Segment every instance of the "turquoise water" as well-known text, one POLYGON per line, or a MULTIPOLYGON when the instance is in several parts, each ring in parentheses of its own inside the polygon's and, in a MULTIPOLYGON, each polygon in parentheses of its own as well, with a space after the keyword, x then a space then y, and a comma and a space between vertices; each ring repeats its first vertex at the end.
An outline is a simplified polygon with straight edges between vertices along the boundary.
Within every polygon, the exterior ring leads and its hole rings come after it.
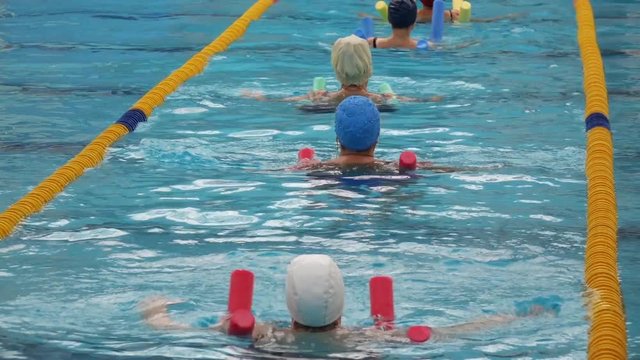
MULTIPOLYGON (((335 86, 329 59, 332 42, 357 28, 357 12, 373 12, 373 1, 280 1, 229 50, 215 57, 204 74, 188 82, 143 124, 111 149, 105 162, 76 181, 41 212, 31 217, 0 245, 0 359, 127 358, 279 358, 252 348, 248 342, 214 333, 152 331, 140 321, 135 304, 149 295, 160 294, 189 301, 173 309, 174 318, 186 322, 225 311, 228 275, 234 268, 250 268, 256 275, 254 310, 261 321, 288 321, 283 289, 286 263, 298 253, 327 253, 342 267, 347 287, 345 325, 369 327, 367 279, 376 274, 394 275, 397 322, 441 326, 464 322, 491 312, 512 312, 514 302, 552 293, 565 299, 558 318, 537 318, 447 342, 416 346, 364 343, 350 349, 300 347, 281 351, 308 356, 463 359, 480 358, 583 359, 586 355, 588 326, 582 304, 585 221, 584 137, 582 79, 572 5, 566 2, 513 0, 474 5, 475 18, 520 13, 516 19, 445 27, 445 49, 429 53, 374 51, 373 89, 386 80, 398 94, 417 97, 444 96, 442 103, 402 104, 397 112, 384 114, 378 157, 393 160, 402 150, 413 149, 419 157, 442 165, 479 167, 474 171, 440 174, 425 172, 415 182, 359 186, 309 178, 302 173, 274 171, 295 163, 297 149, 311 145, 324 160, 336 155, 331 114, 302 114, 290 103, 252 101, 241 96, 245 89, 258 89, 272 97, 306 93, 314 76, 324 76, 335 86), (455 46, 473 42, 477 44, 457 50, 455 46)), ((0 184, 0 209, 5 209, 80 150, 153 86, 228 27, 252 2, 156 1, 152 5, 125 1, 40 3, 13 0, 0 2, 0 184)), ((640 357, 638 224, 637 146, 639 41, 640 6, 633 1, 594 1, 609 87, 614 138, 619 215, 620 264, 627 316, 630 358, 640 357)), ((429 27, 419 24, 415 33, 427 36, 429 27)), ((377 23, 378 34, 387 30, 377 23)))

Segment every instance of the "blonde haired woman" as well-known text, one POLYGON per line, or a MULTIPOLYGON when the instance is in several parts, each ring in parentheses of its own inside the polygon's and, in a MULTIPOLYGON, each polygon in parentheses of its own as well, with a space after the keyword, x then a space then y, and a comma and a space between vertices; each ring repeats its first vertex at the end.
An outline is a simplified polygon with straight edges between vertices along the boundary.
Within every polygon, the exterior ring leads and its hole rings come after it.
MULTIPOLYGON (((283 101, 293 101, 310 100, 317 104, 329 104, 334 106, 338 104, 347 97, 357 95, 368 97, 377 104, 382 104, 392 98, 404 101, 416 101, 416 99, 397 96, 391 93, 385 94, 370 93, 367 88, 369 79, 372 75, 373 71, 371 50, 367 41, 354 35, 337 39, 332 48, 331 62, 337 78, 342 87, 337 91, 332 92, 324 90, 314 91, 302 96, 289 97, 278 100, 283 101)), ((245 93, 245 95, 260 100, 269 100, 263 94, 255 93, 245 93)))
POLYGON ((320 91, 312 92, 309 97, 315 101, 321 101, 335 103, 339 103, 346 98, 350 96, 357 95, 368 97, 376 103, 381 103, 385 101, 385 96, 369 92, 367 88, 369 79, 373 74, 372 57, 369 45, 367 41, 354 35, 350 35, 339 39, 333 44, 331 60, 333 68, 337 78, 341 85, 341 89, 335 92, 320 91))

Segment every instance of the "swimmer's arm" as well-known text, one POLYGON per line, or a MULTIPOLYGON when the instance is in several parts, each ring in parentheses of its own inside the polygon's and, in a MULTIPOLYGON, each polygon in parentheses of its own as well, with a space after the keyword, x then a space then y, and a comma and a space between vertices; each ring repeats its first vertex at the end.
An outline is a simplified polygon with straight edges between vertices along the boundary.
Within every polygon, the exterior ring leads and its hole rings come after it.
MULTIPOLYGON (((227 334, 229 325, 229 316, 225 316, 217 323, 209 325, 203 328, 195 327, 182 323, 176 322, 170 318, 167 307, 171 305, 185 302, 181 300, 172 300, 162 297, 152 297, 141 302, 139 306, 143 320, 151 327, 158 330, 199 330, 218 331, 227 334)), ((256 323, 252 333, 252 338, 257 341, 268 336, 272 333, 274 328, 272 325, 264 323, 256 323)))
POLYGON ((460 15, 460 11, 455 9, 451 9, 449 10, 445 10, 445 16, 444 20, 447 21, 452 22, 457 21, 460 15))
POLYGON ((303 170, 315 170, 320 168, 325 164, 319 160, 315 159, 306 159, 300 161, 295 165, 285 169, 286 170, 292 171, 303 170))
MULTIPOLYGON (((466 334, 478 332, 482 330, 488 330, 514 321, 519 318, 514 315, 495 315, 475 320, 471 322, 457 325, 441 327, 437 328, 433 327, 429 327, 431 331, 431 335, 428 342, 442 340, 466 334)), ((368 332, 370 336, 374 336, 388 339, 393 341, 404 342, 410 341, 407 334, 408 328, 396 328, 392 330, 387 330, 375 329, 368 332)))
POLYGON ((516 311, 512 313, 506 313, 487 316, 467 323, 439 328, 431 328, 435 339, 442 339, 491 329, 508 324, 521 319, 548 315, 557 316, 560 310, 561 299, 556 296, 551 296, 547 297, 539 297, 529 301, 523 301, 516 305, 516 311))
POLYGON ((325 96, 326 91, 313 91, 307 94, 298 96, 294 96, 279 98, 268 97, 263 93, 259 91, 243 91, 241 96, 261 101, 284 102, 293 102, 307 100, 313 100, 320 97, 325 96))
POLYGON ((278 99, 275 101, 292 102, 297 101, 301 101, 309 99, 309 94, 306 95, 294 96, 278 99))
MULTIPOLYGON (((428 341, 430 342, 452 338, 458 336, 490 329, 515 321, 518 317, 514 315, 495 315, 479 319, 471 322, 457 325, 441 327, 437 328, 433 327, 429 327, 431 331, 431 335, 428 341)), ((409 338, 407 334, 408 330, 407 328, 396 328, 396 329, 385 331, 381 331, 386 338, 394 341, 405 342, 409 341, 409 338)))
POLYGON ((143 319, 150 327, 160 330, 187 330, 192 328, 188 325, 174 321, 169 316, 167 307, 170 305, 177 304, 183 302, 182 300, 172 300, 162 297, 153 297, 142 301, 139 305, 140 312, 143 319))
POLYGON ((417 165, 417 169, 424 170, 430 170, 436 172, 440 172, 445 173, 454 172, 458 171, 465 170, 464 168, 458 168, 443 166, 434 165, 434 164, 428 161, 423 161, 425 162, 418 162, 417 165))
POLYGON ((482 330, 487 330, 511 323, 520 318, 516 315, 504 314, 500 314, 498 315, 494 315, 479 319, 466 323, 455 325, 436 328, 432 328, 432 331, 434 339, 443 339, 471 333, 476 333, 482 330))
POLYGON ((394 98, 402 102, 422 102, 420 103, 429 102, 439 102, 443 100, 443 96, 434 96, 426 98, 416 98, 403 96, 395 95, 394 98))
POLYGON ((423 8, 418 11, 416 22, 420 23, 424 23, 431 22, 432 15, 432 11, 430 11, 426 9, 423 8))
MULTIPOLYGON (((160 330, 212 330, 226 333, 228 328, 228 321, 229 317, 222 318, 220 322, 204 326, 205 327, 196 327, 186 324, 177 322, 170 318, 168 310, 168 306, 185 302, 182 300, 171 300, 161 296, 157 296, 146 299, 139 304, 139 307, 142 317, 146 324, 155 329, 160 330)), ((210 319, 205 319, 206 324, 210 319)))
POLYGON ((373 93, 369 93, 368 97, 376 104, 385 104, 394 99, 398 101, 405 102, 432 102, 441 101, 443 97, 436 96, 429 98, 416 98, 404 96, 400 96, 395 94, 387 93, 383 94, 373 93))

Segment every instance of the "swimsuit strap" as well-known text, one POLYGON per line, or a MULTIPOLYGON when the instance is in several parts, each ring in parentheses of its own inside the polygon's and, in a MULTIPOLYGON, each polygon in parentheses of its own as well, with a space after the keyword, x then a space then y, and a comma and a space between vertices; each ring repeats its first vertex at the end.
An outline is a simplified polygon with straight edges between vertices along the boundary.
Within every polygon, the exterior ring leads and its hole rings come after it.
POLYGON ((374 37, 372 42, 373 44, 373 48, 377 48, 377 39, 379 38, 375 37, 374 37))

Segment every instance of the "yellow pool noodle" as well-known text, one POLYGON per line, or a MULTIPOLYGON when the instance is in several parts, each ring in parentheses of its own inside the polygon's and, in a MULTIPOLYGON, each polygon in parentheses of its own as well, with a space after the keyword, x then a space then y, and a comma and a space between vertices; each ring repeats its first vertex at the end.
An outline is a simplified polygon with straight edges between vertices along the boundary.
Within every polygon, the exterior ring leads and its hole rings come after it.
POLYGON ((460 11, 460 15, 458 21, 461 22, 469 22, 471 17, 471 5, 468 1, 464 1, 461 6, 460 11))
POLYGON ((385 22, 388 22, 388 7, 385 1, 381 0, 375 4, 375 7, 378 12, 385 22))
POLYGON ((465 0, 453 0, 452 3, 452 9, 455 10, 460 10, 463 2, 465 0))

